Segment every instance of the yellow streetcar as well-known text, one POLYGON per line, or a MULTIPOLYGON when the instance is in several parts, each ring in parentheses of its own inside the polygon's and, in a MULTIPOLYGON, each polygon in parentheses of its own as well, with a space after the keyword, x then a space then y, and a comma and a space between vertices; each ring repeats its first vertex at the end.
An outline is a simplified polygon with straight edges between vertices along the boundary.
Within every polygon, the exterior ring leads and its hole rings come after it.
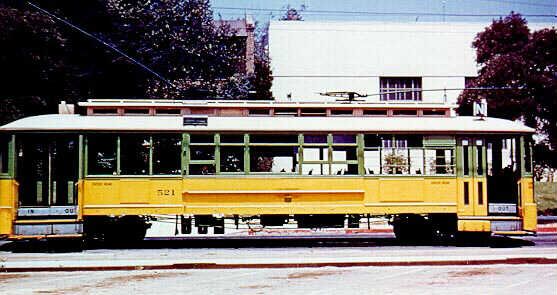
MULTIPOLYGON (((452 104, 351 102, 309 103, 243 101, 103 100, 90 100, 78 104, 78 114, 58 114, 27 117, 0 127, 0 235, 12 239, 87 237, 133 241, 144 238, 151 216, 163 214, 180 216, 183 233, 206 233, 211 226, 214 233, 224 233, 224 219, 257 220, 263 226, 279 226, 289 223, 301 228, 358 227, 361 217, 389 216, 398 239, 451 237, 461 232, 513 235, 533 234, 536 230, 536 206, 534 202, 531 153, 531 136, 534 130, 520 123, 496 118, 455 116, 452 104)), ((70 106, 60 105, 63 113, 72 113, 70 106)))

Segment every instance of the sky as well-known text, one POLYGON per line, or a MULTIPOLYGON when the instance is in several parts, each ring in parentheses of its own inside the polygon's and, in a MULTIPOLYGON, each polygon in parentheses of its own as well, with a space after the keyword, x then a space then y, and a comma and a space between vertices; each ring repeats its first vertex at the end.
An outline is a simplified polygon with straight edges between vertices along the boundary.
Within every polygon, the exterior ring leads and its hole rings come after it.
POLYGON ((271 20, 278 20, 288 6, 298 9, 305 5, 305 10, 301 13, 305 21, 384 21, 423 22, 477 22, 488 23, 492 20, 508 14, 512 11, 523 14, 530 23, 540 22, 557 24, 557 0, 405 0, 401 1, 387 0, 211 0, 212 7, 216 15, 220 14, 225 19, 242 18, 246 13, 253 16, 261 25, 271 20))

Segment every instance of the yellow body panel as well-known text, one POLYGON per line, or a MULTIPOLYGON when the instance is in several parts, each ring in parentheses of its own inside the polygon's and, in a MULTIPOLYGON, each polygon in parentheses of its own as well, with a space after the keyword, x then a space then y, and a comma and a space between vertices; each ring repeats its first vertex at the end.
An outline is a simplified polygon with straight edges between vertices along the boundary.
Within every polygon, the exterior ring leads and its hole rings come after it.
POLYGON ((98 179, 84 180, 82 186, 82 192, 83 194, 81 206, 83 215, 136 215, 159 214, 183 214, 183 209, 184 205, 181 194, 182 182, 182 178, 170 178, 166 179, 152 178, 135 178, 131 179, 121 178, 110 178, 106 179, 98 179))
POLYGON ((168 178, 86 179, 83 184, 83 215, 159 214, 234 214, 245 215, 268 214, 330 214, 361 213, 382 214, 405 213, 456 213, 456 178, 427 178, 401 177, 391 178, 336 177, 193 177, 191 178, 168 178))
POLYGON ((488 216, 488 206, 487 185, 487 181, 485 177, 475 177, 473 183, 473 187, 471 187, 471 192, 474 196, 474 216, 488 216), (481 184, 482 188, 483 195, 482 198, 484 202, 480 203, 479 188, 478 188, 481 184))
MULTIPOLYGON (((79 220, 88 215, 115 215, 186 214, 256 215, 261 214, 391 214, 413 213, 417 214, 440 213, 457 213, 460 218, 458 225, 458 231, 490 231, 490 220, 494 218, 487 215, 487 200, 485 179, 458 179, 454 177, 328 177, 224 176, 204 177, 185 178, 177 177, 91 178, 79 181, 78 186, 79 220), (463 204, 463 181, 470 181, 470 201, 468 205, 463 204), (484 186, 484 204, 480 205, 477 201, 477 182, 482 182, 484 186)), ((5 179, 0 181, 0 234, 11 236, 15 217, 17 197, 17 181, 5 179)), ((532 179, 522 179, 521 184, 521 211, 523 219, 523 231, 536 231, 536 206, 533 199, 532 179)))
POLYGON ((537 206, 534 199, 534 195, 533 178, 522 178, 520 181, 520 186, 521 202, 523 221, 523 229, 527 231, 537 231, 537 206))
POLYGON ((489 220, 458 220, 458 231, 469 232, 490 232, 491 230, 491 224, 489 220))
POLYGON ((18 190, 16 181, 12 179, 0 179, 0 235, 11 235, 13 229, 12 225, 15 218, 16 204, 18 190))

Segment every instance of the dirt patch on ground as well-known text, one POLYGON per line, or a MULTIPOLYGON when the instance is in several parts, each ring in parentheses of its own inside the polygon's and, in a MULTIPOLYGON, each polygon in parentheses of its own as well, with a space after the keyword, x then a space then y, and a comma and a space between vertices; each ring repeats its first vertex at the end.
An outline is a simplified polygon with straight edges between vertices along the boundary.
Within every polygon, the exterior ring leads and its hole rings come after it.
POLYGON ((476 269, 472 269, 463 271, 452 271, 447 274, 451 277, 464 277, 479 276, 496 274, 500 273, 500 271, 496 269, 490 268, 474 268, 476 269))
POLYGON ((101 283, 97 283, 98 287, 109 287, 113 285, 119 284, 131 281, 141 281, 149 279, 156 279, 172 277, 180 276, 182 275, 187 275, 183 273, 163 272, 165 273, 153 272, 152 273, 148 273, 129 275, 119 276, 111 278, 106 280, 101 283))
POLYGON ((150 272, 146 273, 140 273, 125 275, 120 275, 105 279, 101 279, 100 281, 94 283, 86 284, 58 289, 50 290, 43 290, 37 291, 34 293, 45 294, 56 294, 54 295, 62 294, 82 292, 87 293, 90 291, 99 291, 98 288, 109 288, 113 286, 119 286, 131 282, 138 282, 151 279, 155 279, 168 278, 188 275, 187 273, 179 272, 150 272))
POLYGON ((3 273, 5 274, 0 274, 0 283, 11 280, 15 279, 19 279, 27 277, 29 277, 29 275, 25 274, 11 274, 3 273))
POLYGON ((286 276, 278 277, 271 277, 274 279, 313 279, 318 278, 324 276, 337 275, 342 273, 341 271, 335 270, 325 270, 321 271, 315 271, 301 272, 297 272, 291 273, 286 276))
POLYGON ((247 286, 242 286, 239 288, 246 289, 265 289, 273 287, 270 285, 249 285, 247 286))

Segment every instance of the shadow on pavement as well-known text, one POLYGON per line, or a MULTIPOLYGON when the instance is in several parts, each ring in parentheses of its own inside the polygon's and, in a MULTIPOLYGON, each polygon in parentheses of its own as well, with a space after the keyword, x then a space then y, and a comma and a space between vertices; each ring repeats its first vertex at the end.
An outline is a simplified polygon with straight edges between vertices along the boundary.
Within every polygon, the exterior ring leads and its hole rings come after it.
POLYGON ((31 240, 10 242, 0 245, 0 251, 5 251, 17 253, 53 253, 76 252, 95 249, 162 249, 167 248, 171 249, 188 248, 281 248, 304 247, 372 247, 413 246, 469 247, 513 248, 517 247, 536 246, 536 241, 517 238, 494 236, 488 239, 430 243, 402 243, 391 237, 363 237, 359 236, 353 237, 280 237, 222 237, 216 238, 212 237, 204 238, 165 238, 147 239, 138 243, 130 244, 108 245, 99 241, 89 241, 85 243, 74 240, 31 240))

